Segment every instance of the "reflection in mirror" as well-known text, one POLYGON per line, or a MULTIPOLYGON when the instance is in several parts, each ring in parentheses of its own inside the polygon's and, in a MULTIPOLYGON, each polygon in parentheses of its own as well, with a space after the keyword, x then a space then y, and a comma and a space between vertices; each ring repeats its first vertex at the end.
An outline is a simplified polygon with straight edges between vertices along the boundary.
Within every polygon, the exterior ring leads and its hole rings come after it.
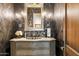
POLYGON ((42 28, 41 23, 41 13, 33 13, 33 28, 37 28, 38 29, 42 28))

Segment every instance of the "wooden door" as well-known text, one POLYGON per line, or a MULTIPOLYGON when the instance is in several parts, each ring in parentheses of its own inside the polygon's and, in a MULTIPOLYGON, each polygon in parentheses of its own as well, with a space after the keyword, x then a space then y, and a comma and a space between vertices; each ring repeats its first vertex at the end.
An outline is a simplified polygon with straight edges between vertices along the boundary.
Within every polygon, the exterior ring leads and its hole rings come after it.
POLYGON ((69 4, 71 3, 67 4, 67 9, 66 7, 67 11, 66 9, 67 14, 66 12, 67 16, 67 18, 65 20, 68 22, 66 23, 67 27, 66 26, 67 33, 66 46, 66 55, 70 56, 74 55, 72 56, 79 55, 79 4, 75 3, 77 4, 69 4))

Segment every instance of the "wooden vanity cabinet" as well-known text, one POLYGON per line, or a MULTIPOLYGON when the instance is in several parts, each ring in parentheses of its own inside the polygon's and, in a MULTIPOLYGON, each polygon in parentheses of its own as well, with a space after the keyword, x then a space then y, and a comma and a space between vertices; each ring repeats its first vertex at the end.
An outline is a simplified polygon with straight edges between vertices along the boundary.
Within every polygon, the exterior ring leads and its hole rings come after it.
POLYGON ((55 56, 55 40, 50 40, 52 41, 10 41, 11 53, 12 56, 55 56))

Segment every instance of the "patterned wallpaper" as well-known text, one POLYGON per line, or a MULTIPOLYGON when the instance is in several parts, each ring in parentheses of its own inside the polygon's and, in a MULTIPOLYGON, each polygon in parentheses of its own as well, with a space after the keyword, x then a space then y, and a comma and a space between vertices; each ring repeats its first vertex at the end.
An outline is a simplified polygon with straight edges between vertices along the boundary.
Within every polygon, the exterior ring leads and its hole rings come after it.
MULTIPOLYGON (((4 3, 4 4, 0 4, 0 55, 9 55, 10 54, 10 42, 9 41, 10 39, 15 37, 15 32, 20 29, 18 28, 18 24, 22 24, 22 26, 20 30, 22 30, 23 31, 23 26, 24 26, 24 23, 23 22, 24 22, 24 20, 22 16, 21 18, 16 18, 15 14, 16 14, 16 9, 17 7, 14 7, 17 6, 16 4, 15 5, 14 4, 9 4, 9 3, 8 4, 7 3, 4 3)), ((23 8, 21 8, 21 6, 18 7, 17 11, 18 11, 17 13, 20 15, 20 12, 23 10, 23 8), (19 7, 21 8, 21 10, 19 10, 19 7), (18 10, 19 10, 19 11, 18 10)), ((19 5, 19 4, 18 4, 19 5)))
POLYGON ((13 13, 14 9, 13 11, 13 5, 11 4, 0 4, 0 55, 3 55, 7 53, 5 53, 6 49, 10 46, 8 46, 8 41, 12 36, 14 31, 12 31, 14 25, 13 21, 14 23, 14 11, 13 13), (6 47, 6 45, 7 45, 7 46, 6 47))
POLYGON ((26 37, 46 37, 46 34, 45 30, 43 31, 26 31, 26 37))

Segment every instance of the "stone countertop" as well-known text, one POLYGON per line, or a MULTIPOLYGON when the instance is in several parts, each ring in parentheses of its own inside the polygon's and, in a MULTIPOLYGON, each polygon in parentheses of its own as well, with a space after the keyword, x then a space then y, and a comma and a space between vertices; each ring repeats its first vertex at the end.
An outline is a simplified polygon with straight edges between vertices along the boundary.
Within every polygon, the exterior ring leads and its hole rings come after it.
POLYGON ((45 38, 33 39, 21 38, 15 38, 10 40, 11 41, 48 41, 57 40, 54 38, 45 38))

